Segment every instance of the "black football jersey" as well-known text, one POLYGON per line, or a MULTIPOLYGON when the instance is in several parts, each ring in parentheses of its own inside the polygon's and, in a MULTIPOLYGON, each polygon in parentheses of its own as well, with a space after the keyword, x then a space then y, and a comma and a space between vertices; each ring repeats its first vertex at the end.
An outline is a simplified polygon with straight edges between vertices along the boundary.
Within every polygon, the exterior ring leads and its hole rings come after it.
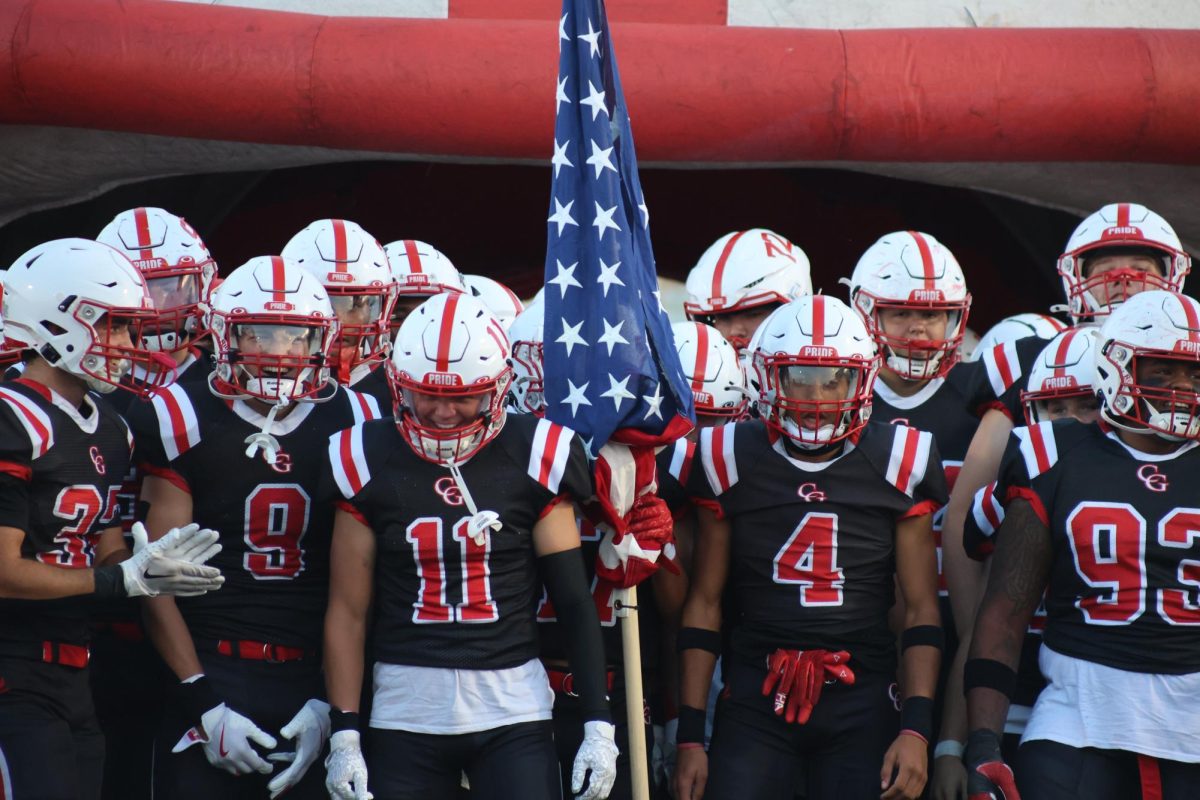
POLYGON ((1168 456, 1157 457, 1129 449, 1113 432, 1069 419, 1014 429, 1002 463, 1000 477, 1007 498, 1026 498, 1051 531, 1054 555, 1046 600, 1047 620, 1044 635, 1046 645, 1063 654, 1123 670, 1159 674, 1180 674, 1200 671, 1200 475, 1200 445, 1191 442, 1168 456))
POLYGON ((689 498, 687 487, 695 460, 696 443, 686 438, 682 438, 663 448, 656 456, 656 477, 658 488, 657 495, 666 502, 672 513, 677 518, 688 510, 689 498))
POLYGON ((1017 425, 1024 425, 1026 421, 1020 395, 1027 386, 1029 374, 1038 357, 1050 340, 1032 336, 997 345, 981 355, 974 363, 979 365, 986 380, 986 386, 990 394, 985 408, 995 408, 1003 413, 1017 425))
POLYGON ((535 615, 542 590, 531 533, 538 519, 562 497, 582 504, 593 493, 590 467, 581 441, 572 431, 545 419, 510 414, 497 436, 459 468, 477 509, 497 512, 503 528, 489 533, 481 546, 467 532, 471 515, 450 469, 418 457, 389 418, 339 432, 327 443, 331 476, 343 503, 375 533, 376 541, 374 653, 384 663, 460 669, 501 669, 520 665, 539 655, 535 615))
MULTIPOLYGON (((356 392, 373 397, 378 404, 380 409, 384 416, 393 416, 393 398, 386 377, 386 369, 381 365, 369 371, 349 386, 356 392)), ((352 378, 356 377, 352 374, 352 378)))
MULTIPOLYGON (((117 525, 117 496, 131 457, 132 439, 124 421, 97 393, 87 393, 82 411, 45 386, 21 377, 0 385, 0 471, 14 480, 6 480, 0 508, 0 525, 24 530, 22 557, 66 569, 82 569, 94 566, 95 546, 100 532, 117 525)), ((0 640, 45 640, 82 644, 88 640, 88 620, 94 600, 87 598, 68 598, 54 601, 0 600, 0 640)))
POLYGON ((137 458, 144 471, 170 480, 192 496, 194 522, 219 532, 222 551, 208 563, 221 569, 226 581, 220 590, 199 597, 176 599, 193 637, 209 639, 240 639, 311 649, 320 646, 328 583, 328 562, 334 498, 319 494, 326 443, 337 430, 380 415, 373 399, 339 387, 327 401, 299 403, 270 429, 282 448, 274 465, 267 463, 262 452, 246 457, 246 438, 261 431, 264 418, 245 401, 228 401, 213 396, 205 382, 173 385, 131 410, 130 419, 137 442, 137 458))
POLYGON ((727 587, 738 615, 731 623, 733 652, 756 663, 776 648, 849 650, 854 664, 888 672, 896 665, 895 640, 887 625, 887 615, 894 602, 895 528, 899 519, 934 512, 948 500, 940 456, 931 434, 906 426, 871 422, 840 457, 819 464, 795 459, 761 421, 750 421, 701 431, 697 468, 693 468, 689 488, 696 503, 706 504, 731 521, 731 559, 727 587))

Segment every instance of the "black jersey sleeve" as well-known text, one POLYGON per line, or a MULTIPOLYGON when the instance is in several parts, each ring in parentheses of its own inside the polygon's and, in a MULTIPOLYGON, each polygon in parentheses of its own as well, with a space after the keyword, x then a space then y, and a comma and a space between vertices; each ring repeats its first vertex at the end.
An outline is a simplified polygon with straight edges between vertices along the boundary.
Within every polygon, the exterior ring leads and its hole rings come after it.
POLYGON ((859 446, 868 460, 887 483, 904 496, 901 511, 898 515, 900 519, 935 513, 948 502, 948 491, 942 460, 932 434, 906 425, 871 422, 859 438, 859 446))
MULTIPOLYGON (((562 499, 581 505, 594 496, 594 484, 592 466, 580 437, 571 429, 545 419, 539 419, 532 428, 527 457, 513 453, 514 460, 526 462, 526 477, 536 484, 538 492, 544 496, 543 514, 562 499)), ((509 422, 525 425, 528 418, 516 416, 509 422)))
POLYGON ((994 550, 996 534, 1004 520, 1005 508, 1002 499, 1005 495, 997 480, 993 481, 977 491, 973 498, 971 507, 966 516, 963 526, 963 546, 968 556, 975 560, 982 561, 987 559, 994 550))
POLYGON ((739 474, 735 446, 739 438, 739 429, 744 439, 745 430, 736 423, 702 429, 695 452, 696 463, 691 470, 686 486, 687 493, 692 502, 709 509, 720 518, 730 511, 729 507, 739 480, 739 474))
POLYGON ((656 456, 658 496, 666 502, 673 516, 677 518, 686 512, 689 502, 687 486, 695 459, 696 443, 685 438, 681 438, 672 444, 663 448, 656 456))
POLYGON ((133 403, 127 413, 126 421, 132 433, 134 444, 133 461, 139 468, 148 474, 163 478, 190 493, 191 478, 188 474, 187 459, 180 458, 200 443, 200 430, 199 415, 184 385, 177 382, 155 394, 150 402, 133 403))
POLYGON ((367 445, 370 438, 366 433, 369 423, 360 423, 340 431, 330 436, 319 491, 322 497, 331 498, 336 502, 353 506, 355 500, 372 479, 372 469, 369 462, 374 450, 367 445))
POLYGON ((33 471, 33 461, 47 452, 53 444, 53 430, 49 419, 39 407, 19 392, 8 388, 0 388, 0 525, 28 531, 30 523, 30 487, 33 471))

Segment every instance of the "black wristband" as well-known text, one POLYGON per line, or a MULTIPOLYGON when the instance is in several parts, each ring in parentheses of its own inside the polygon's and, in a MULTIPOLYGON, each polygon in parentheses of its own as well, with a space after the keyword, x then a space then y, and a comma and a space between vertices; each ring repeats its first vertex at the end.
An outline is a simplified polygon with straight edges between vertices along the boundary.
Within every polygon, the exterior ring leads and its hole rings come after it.
POLYGON ((359 730, 360 721, 358 712, 345 711, 335 708, 331 708, 330 713, 331 733, 347 730, 359 730))
POLYGON ((964 694, 976 688, 990 688, 1010 699, 1015 689, 1017 677, 1016 672, 1009 666, 993 659, 973 658, 965 662, 963 679, 964 685, 964 694))
POLYGON ((945 634, 942 626, 928 625, 919 625, 905 629, 902 634, 901 641, 902 652, 913 646, 930 646, 942 651, 945 645, 945 634))
POLYGON ((177 699, 180 706, 184 709, 188 719, 198 724, 203 714, 222 703, 206 677, 202 676, 193 681, 179 684, 177 699))
POLYGON ((705 740, 705 727, 706 715, 704 710, 684 705, 680 705, 676 738, 677 743, 694 743, 703 744, 705 740))
POLYGON ((934 702, 931 698, 920 696, 904 698, 901 713, 900 729, 918 732, 927 742, 933 739, 933 718, 934 702))
POLYGON ((124 581, 123 571, 119 565, 110 565, 93 569, 94 585, 93 596, 99 599, 104 599, 126 597, 127 593, 124 581))
POLYGON ((720 656, 722 651, 722 640, 719 632, 695 627, 684 627, 679 630, 677 636, 677 651, 682 652, 688 649, 699 649, 720 656))

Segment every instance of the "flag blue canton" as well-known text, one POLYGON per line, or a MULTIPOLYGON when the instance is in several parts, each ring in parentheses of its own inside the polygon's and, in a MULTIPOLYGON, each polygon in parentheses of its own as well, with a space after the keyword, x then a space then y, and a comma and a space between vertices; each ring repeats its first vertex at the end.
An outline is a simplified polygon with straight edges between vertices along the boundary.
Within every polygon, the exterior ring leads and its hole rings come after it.
POLYGON ((545 271, 544 375, 548 419, 575 429, 595 452, 612 437, 631 444, 661 443, 681 436, 694 420, 693 397, 675 350, 669 317, 662 305, 649 233, 649 215, 640 184, 631 129, 602 0, 564 0, 558 32, 559 46, 553 174, 545 271))

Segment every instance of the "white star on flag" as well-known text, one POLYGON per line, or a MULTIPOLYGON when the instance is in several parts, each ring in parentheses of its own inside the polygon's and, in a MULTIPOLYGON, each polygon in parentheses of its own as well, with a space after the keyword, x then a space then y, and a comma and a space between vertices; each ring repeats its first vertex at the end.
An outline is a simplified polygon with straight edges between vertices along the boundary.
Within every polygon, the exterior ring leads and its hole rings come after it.
POLYGON ((630 344, 620 333, 625 321, 621 320, 614 326, 609 324, 607 320, 601 319, 604 329, 604 333, 597 339, 597 343, 604 344, 608 346, 608 356, 612 355, 613 347, 617 344, 630 344))
POLYGON ((610 388, 606 391, 600 394, 601 397, 607 397, 613 399, 615 407, 619 411, 623 399, 634 399, 635 396, 626 389, 627 385, 630 379, 628 375, 620 381, 617 381, 613 375, 609 373, 610 388))
POLYGON ((608 117, 608 111, 605 104, 605 92, 598 90, 589 80, 588 84, 590 92, 589 96, 580 100, 580 103, 591 107, 592 111, 592 119, 594 122, 597 116, 601 111, 608 117))
POLYGON ((560 19, 559 30, 559 48, 561 53, 561 41, 570 41, 570 37, 566 32, 566 22, 569 15, 565 12, 560 19))
POLYGON ((559 113, 562 103, 565 102, 569 104, 572 102, 566 93, 565 89, 568 78, 564 76, 558 81, 556 95, 556 114, 559 113))
POLYGON ((561 166, 573 167, 574 166, 567 156, 566 151, 570 144, 569 138, 561 147, 555 140, 554 150, 554 154, 551 162, 554 167, 554 175, 557 179, 561 166))
POLYGON ((660 407, 664 399, 661 394, 660 385, 656 383, 653 396, 643 396, 642 399, 648 404, 649 409, 642 420, 648 420, 652 415, 661 420, 662 418, 660 407))
POLYGON ((571 216, 570 211, 575 200, 570 201, 564 206, 554 197, 555 210, 554 214, 546 221, 556 223, 559 227, 557 232, 560 237, 566 224, 578 226, 578 224, 571 216))
POLYGON ((584 323, 584 319, 574 326, 569 325, 564 318, 562 321, 563 333, 554 341, 565 344, 567 355, 570 356, 575 345, 589 346, 588 344, 579 334, 580 329, 584 323))
POLYGON ((585 382, 581 387, 576 387, 569 378, 567 381, 569 389, 568 394, 563 402, 571 406, 572 418, 576 415, 579 406, 584 405, 591 406, 592 404, 586 397, 585 393, 590 383, 585 382))
POLYGON ((638 207, 642 212, 644 217, 643 224, 644 228, 648 228, 649 215, 648 208, 643 198, 642 202, 638 203, 638 207))
POLYGON ((608 209, 602 208, 600 204, 595 201, 595 218, 592 225, 598 229, 598 240, 603 238, 605 230, 609 228, 619 232, 622 231, 618 224, 613 221, 613 216, 618 208, 617 204, 608 209))
POLYGON ((574 272, 578 265, 578 261, 565 268, 561 261, 556 259, 557 276, 546 283, 556 285, 560 288, 560 297, 565 297, 568 288, 572 287, 582 288, 582 285, 573 276, 574 272))
POLYGON ((592 154, 586 161, 586 163, 595 167, 595 178, 598 178, 604 169, 609 169, 616 173, 617 171, 611 160, 611 154, 614 148, 601 149, 595 141, 591 139, 592 154))
POLYGON ((597 277, 596 282, 603 285, 603 295, 607 298, 608 290, 612 285, 625 286, 624 282, 617 276, 617 272, 621 265, 620 260, 610 266, 601 259, 599 265, 601 274, 597 277))
POLYGON ((579 34, 577 38, 587 42, 590 47, 590 56, 594 57, 599 55, 598 39, 602 33, 594 30, 591 20, 589 18, 588 23, 588 34, 579 34))

